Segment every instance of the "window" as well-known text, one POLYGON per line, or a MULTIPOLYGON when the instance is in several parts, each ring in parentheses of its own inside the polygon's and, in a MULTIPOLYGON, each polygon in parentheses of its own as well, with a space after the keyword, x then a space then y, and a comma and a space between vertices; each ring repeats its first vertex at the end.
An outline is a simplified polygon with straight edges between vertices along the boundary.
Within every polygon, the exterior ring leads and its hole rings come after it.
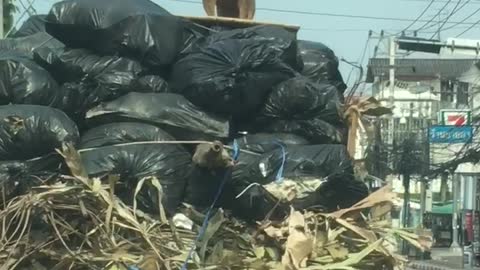
POLYGON ((464 82, 458 82, 457 91, 457 104, 462 105, 468 105, 469 97, 469 84, 464 82))
POLYGON ((453 102, 454 100, 454 85, 452 81, 448 80, 441 82, 441 101, 448 102, 453 102))

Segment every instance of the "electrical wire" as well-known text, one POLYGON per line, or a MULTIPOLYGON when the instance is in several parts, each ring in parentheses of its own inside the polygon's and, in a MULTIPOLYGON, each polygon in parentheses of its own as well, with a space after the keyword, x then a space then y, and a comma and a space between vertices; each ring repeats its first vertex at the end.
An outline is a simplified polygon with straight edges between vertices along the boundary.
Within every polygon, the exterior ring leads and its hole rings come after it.
POLYGON ((437 14, 427 21, 424 25, 417 29, 417 31, 420 31, 424 29, 433 22, 434 19, 441 14, 443 10, 445 10, 447 6, 451 3, 452 0, 448 0, 444 6, 439 10, 437 14))
POLYGON ((480 20, 477 21, 477 22, 461 33, 456 36, 457 38, 463 35, 473 29, 475 26, 480 24, 480 20))
POLYGON ((436 0, 431 0, 430 2, 420 14, 413 22, 397 34, 397 35, 405 31, 406 31, 415 24, 422 18, 432 5, 435 1, 436 0))
MULTIPOLYGON (((315 12, 303 11, 289 10, 270 8, 256 8, 257 11, 267 11, 274 12, 291 14, 308 15, 316 16, 337 17, 344 18, 365 19, 374 20, 391 21, 406 22, 410 22, 415 21, 415 19, 392 17, 368 16, 364 15, 344 14, 335 13, 315 12)), ((197 4, 202 5, 202 3, 197 1, 189 0, 169 0, 175 2, 180 2, 197 4)), ((431 23, 434 20, 424 20, 420 19, 416 22, 427 22, 427 24, 431 23)), ((469 26, 475 23, 472 22, 461 22, 460 24, 469 26)), ((458 23, 460 22, 447 22, 450 24, 458 23)))
MULTIPOLYGON (((479 12, 480 12, 480 8, 479 8, 473 12, 473 13, 466 17, 461 21, 459 22, 462 23, 466 21, 475 15, 479 12)), ((454 28, 458 26, 460 24, 458 23, 457 23, 453 25, 445 28, 442 30, 446 31, 444 30, 449 30, 454 28)))
MULTIPOLYGON (((362 53, 358 61, 359 65, 363 65, 363 62, 367 51, 369 47, 370 39, 371 41, 370 34, 367 39, 362 53)), ((347 85, 349 84, 351 76, 353 72, 353 70, 357 67, 353 66, 352 65, 351 71, 350 71, 346 81, 347 85)))
POLYGON ((432 38, 436 36, 435 35, 439 34, 442 29, 451 17, 457 12, 461 9, 461 8, 457 10, 457 9, 460 4, 462 0, 459 0, 452 11, 443 22, 441 25, 438 29, 437 33, 434 33, 430 38, 430 39, 434 39, 432 38))
MULTIPOLYGON (((452 16, 457 13, 464 8, 467 4, 471 3, 471 0, 466 0, 458 9, 454 8, 454 9, 450 15, 448 16, 447 20, 452 16)), ((445 20, 441 22, 438 22, 429 26, 425 27, 422 32, 426 32, 424 30, 427 30, 435 27, 445 22, 445 20)), ((458 25, 458 21, 454 26, 450 26, 446 28, 441 27, 441 30, 445 31, 446 30, 450 29, 458 25)), ((463 19, 465 20, 460 21, 460 23, 464 22, 468 19, 463 19)), ((439 31, 437 30, 439 29, 435 30, 435 31, 439 31)), ((436 32, 432 32, 434 33, 436 32)))

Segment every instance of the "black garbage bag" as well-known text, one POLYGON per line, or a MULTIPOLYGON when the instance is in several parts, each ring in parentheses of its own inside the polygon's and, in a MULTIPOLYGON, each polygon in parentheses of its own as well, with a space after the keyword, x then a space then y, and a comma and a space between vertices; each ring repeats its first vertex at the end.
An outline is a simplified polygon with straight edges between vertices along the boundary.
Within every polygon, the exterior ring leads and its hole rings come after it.
POLYGON ((295 120, 302 120, 316 118, 321 119, 330 123, 342 123, 343 113, 341 101, 338 95, 338 91, 336 87, 327 82, 323 82, 315 83, 303 76, 299 76, 283 82, 276 86, 269 96, 264 108, 261 112, 261 117, 272 119, 295 120))
POLYGON ((311 143, 316 144, 339 144, 345 141, 341 131, 333 125, 321 119, 315 118, 314 119, 304 120, 271 120, 268 122, 258 122, 256 130, 259 132, 278 133, 286 133, 298 135, 306 139, 311 143))
MULTIPOLYGON (((186 188, 184 200, 187 203, 198 208, 206 208, 210 206, 213 202, 216 195, 219 190, 223 180, 224 180, 226 171, 224 170, 211 170, 207 168, 203 168, 198 166, 195 166, 190 177, 186 188)), ((223 207, 220 199, 215 206, 218 207, 223 207)))
POLYGON ((350 207, 368 196, 369 192, 367 186, 363 182, 355 180, 350 180, 339 179, 336 181, 325 181, 317 190, 306 197, 297 199, 293 202, 293 206, 297 209, 310 209, 314 208, 329 212, 350 207))
POLYGON ((61 164, 61 158, 57 157, 54 160, 49 157, 44 157, 23 161, 0 161, 0 186, 2 186, 2 191, 5 198, 4 198, 7 202, 15 197, 23 195, 31 191, 31 188, 47 184, 51 184, 51 179, 57 180, 60 173, 59 169, 61 164))
MULTIPOLYGON (((108 146, 81 151, 81 157, 86 170, 89 175, 95 177, 103 177, 107 175, 120 175, 120 180, 116 188, 117 194, 125 203, 132 204, 134 197, 134 193, 137 188, 137 185, 143 178, 154 177, 160 182, 162 189, 162 203, 168 213, 172 214, 182 201, 186 185, 192 168, 191 157, 189 153, 181 146, 176 144, 138 144, 134 145, 130 145, 108 146)), ((159 195, 157 189, 153 184, 151 179, 146 179, 143 187, 137 197, 138 205, 145 211, 152 213, 159 213, 158 202, 159 195)))
MULTIPOLYGON (((277 199, 270 194, 261 186, 253 186, 248 188, 249 184, 244 182, 232 181, 232 172, 227 169, 221 170, 210 170, 203 168, 195 167, 189 180, 185 194, 185 202, 194 206, 199 210, 209 207, 213 202, 218 192, 221 192, 215 207, 220 207, 232 211, 233 215, 247 221, 261 221, 271 212, 270 220, 274 219, 281 220, 286 216, 288 208, 283 204, 279 204, 277 199), (225 181, 222 191, 220 191, 221 185, 225 181)), ((238 168, 234 168, 233 175, 238 168)))
POLYGON ((318 42, 299 40, 298 43, 299 52, 303 61, 303 69, 302 74, 307 77, 316 82, 329 81, 336 86, 342 95, 347 86, 343 81, 341 74, 338 69, 339 65, 338 59, 332 50, 323 44, 318 42))
POLYGON ((27 36, 23 37, 13 38, 8 38, 0 40, 0 51, 13 51, 25 54, 29 56, 33 56, 33 51, 40 48, 47 48, 60 49, 66 46, 61 42, 44 32, 39 32, 32 35, 27 36))
POLYGON ((39 33, 46 33, 45 24, 47 15, 32 15, 24 22, 20 28, 11 35, 11 37, 16 38, 30 36, 39 33))
POLYGON ((87 111, 104 101, 113 99, 112 93, 104 87, 100 86, 98 82, 88 77, 86 77, 81 80, 76 82, 71 82, 65 83, 60 86, 59 94, 62 98, 55 106, 63 111, 76 122, 79 127, 82 126, 81 131, 85 124, 85 115, 87 111))
POLYGON ((222 32, 211 35, 203 42, 199 42, 199 48, 178 61, 173 67, 172 76, 172 90, 182 94, 195 104, 213 112, 231 115, 237 118, 247 118, 260 108, 273 86, 295 75, 295 71, 290 66, 296 65, 296 38, 294 34, 282 29, 271 27, 263 27, 264 31, 271 30, 273 34, 269 37, 256 34, 258 27, 222 32))
POLYGON ((229 134, 229 121, 215 115, 204 112, 192 104, 181 95, 168 93, 138 93, 132 92, 113 101, 104 103, 94 108, 87 113, 87 118, 93 125, 116 122, 139 121, 155 125, 161 128, 173 136, 177 139, 199 139, 226 138, 229 134))
POLYGON ((64 159, 59 155, 55 153, 51 153, 44 156, 27 160, 8 160, 0 161, 0 186, 5 189, 5 194, 7 199, 26 194, 32 187, 36 187, 42 185, 55 184, 60 179, 63 172, 62 167, 64 159))
POLYGON ((95 54, 88 50, 82 49, 64 49, 58 50, 45 48, 34 51, 34 57, 35 61, 51 73, 59 83, 71 82, 75 82, 87 75, 91 78, 97 81, 100 85, 113 92, 125 92, 130 89, 131 85, 139 76, 143 69, 141 65, 136 61, 127 58, 115 56, 100 56, 95 54))
POLYGON ((249 184, 256 183, 263 185, 269 184, 282 178, 292 179, 313 177, 320 178, 324 178, 330 181, 340 179, 353 179, 353 165, 345 146, 341 145, 288 145, 282 147, 278 146, 277 149, 259 156, 247 155, 242 153, 233 173, 233 177, 234 181, 244 182, 249 184))
POLYGON ((100 126, 89 130, 82 135, 80 145, 81 148, 90 148, 135 142, 160 141, 174 141, 173 137, 159 128, 149 124, 130 122, 124 122, 122 123, 113 123, 100 126))
POLYGON ((313 207, 319 207, 327 211, 333 211, 339 206, 346 207, 350 206, 368 195, 368 191, 365 185, 356 181, 353 174, 353 165, 345 147, 341 145, 311 145, 309 146, 293 146, 279 147, 275 150, 260 156, 255 157, 242 154, 233 174, 232 185, 242 187, 262 186, 274 196, 275 190, 291 183, 296 183, 297 190, 303 194, 297 194, 298 198, 292 201, 295 208, 302 209, 313 207))
POLYGON ((243 150, 247 150, 253 152, 261 154, 272 151, 276 149, 281 145, 307 145, 310 143, 305 139, 296 135, 284 133, 259 133, 257 134, 249 134, 240 138, 236 139, 239 148, 243 150))
POLYGON ((226 209, 230 209, 235 216, 246 221, 262 221, 268 218, 269 220, 278 221, 282 221, 288 216, 290 208, 288 204, 280 201, 270 193, 261 185, 255 185, 251 186, 241 182, 235 182, 237 183, 227 185, 225 191, 222 204, 226 209))
POLYGON ((75 146, 79 140, 79 133, 77 127, 73 121, 63 112, 53 108, 43 106, 31 105, 6 105, 0 107, 0 160, 26 160, 46 155, 51 153, 55 153, 55 149, 61 148, 62 143, 71 143, 75 146))
POLYGON ((131 87, 135 92, 156 93, 163 93, 170 92, 169 89, 168 83, 161 77, 156 75, 146 75, 141 77, 134 81, 131 87))
POLYGON ((171 14, 151 1, 147 0, 119 0, 109 1, 87 0, 66 0, 54 4, 47 17, 46 29, 48 33, 59 39, 72 48, 86 48, 102 54, 127 56, 137 60, 148 66, 163 67, 170 65, 182 48, 184 40, 185 28, 190 24, 182 19, 171 14))
POLYGON ((0 106, 11 103, 18 104, 31 104, 52 106, 56 106, 57 102, 61 98, 56 81, 51 77, 49 73, 27 57, 18 53, 8 52, 0 52, 0 106))

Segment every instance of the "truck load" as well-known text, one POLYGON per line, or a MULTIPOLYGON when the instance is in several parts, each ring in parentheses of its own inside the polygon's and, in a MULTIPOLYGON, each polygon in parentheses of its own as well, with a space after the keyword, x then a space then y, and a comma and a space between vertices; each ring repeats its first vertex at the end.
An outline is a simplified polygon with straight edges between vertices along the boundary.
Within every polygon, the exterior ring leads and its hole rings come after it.
MULTIPOLYGON (((66 0, 54 4, 48 14, 32 17, 11 38, 1 41, 9 50, 0 60, 0 79, 0 180, 9 196, 0 201, 0 218, 8 221, 0 233, 6 256, 0 256, 0 264, 9 269, 222 269, 226 266, 232 269, 351 269, 390 269, 404 262, 388 244, 397 235, 421 249, 428 249, 429 236, 403 232, 399 234, 383 221, 394 199, 387 186, 370 195, 365 184, 354 177, 353 163, 346 146, 343 91, 346 87, 338 69, 338 61, 332 50, 319 43, 299 41, 296 34, 299 27, 261 23, 239 19, 178 17, 149 0, 66 0), (53 45, 31 46, 29 53, 19 44, 39 34, 52 36, 53 45)), ((241 12, 245 18, 253 18, 251 7, 241 12)))

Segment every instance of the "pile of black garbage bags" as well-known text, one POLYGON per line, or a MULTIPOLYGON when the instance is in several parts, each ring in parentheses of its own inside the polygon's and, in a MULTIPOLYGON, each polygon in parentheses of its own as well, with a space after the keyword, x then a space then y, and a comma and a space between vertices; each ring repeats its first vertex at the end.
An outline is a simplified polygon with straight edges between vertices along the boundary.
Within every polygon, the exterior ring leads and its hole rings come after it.
POLYGON ((236 29, 221 27, 212 30, 171 14, 149 0, 66 0, 53 5, 48 15, 31 16, 12 36, 0 41, 0 179, 13 197, 32 187, 55 179, 54 175, 68 172, 62 158, 55 152, 65 143, 72 143, 79 151, 85 168, 92 177, 121 176, 116 189, 117 195, 127 203, 132 203, 134 190, 141 179, 156 177, 162 184, 162 195, 147 180, 137 198, 144 211, 157 213, 159 195, 168 213, 172 215, 183 202, 201 209, 210 205, 218 193, 217 206, 231 210, 234 215, 250 220, 281 216, 289 211, 289 204, 300 209, 319 208, 328 211, 349 206, 366 196, 368 191, 364 184, 354 180, 352 163, 346 151, 346 125, 343 119, 343 93, 346 87, 338 70, 338 60, 330 49, 319 43, 297 40, 296 33, 279 27, 264 26, 236 29), (215 141, 223 142, 232 154, 236 149, 239 154, 233 168, 206 168, 193 164, 192 159, 196 144, 162 143, 168 141, 215 141), (285 182, 311 187, 289 201, 283 200, 268 190, 280 189, 285 182))

